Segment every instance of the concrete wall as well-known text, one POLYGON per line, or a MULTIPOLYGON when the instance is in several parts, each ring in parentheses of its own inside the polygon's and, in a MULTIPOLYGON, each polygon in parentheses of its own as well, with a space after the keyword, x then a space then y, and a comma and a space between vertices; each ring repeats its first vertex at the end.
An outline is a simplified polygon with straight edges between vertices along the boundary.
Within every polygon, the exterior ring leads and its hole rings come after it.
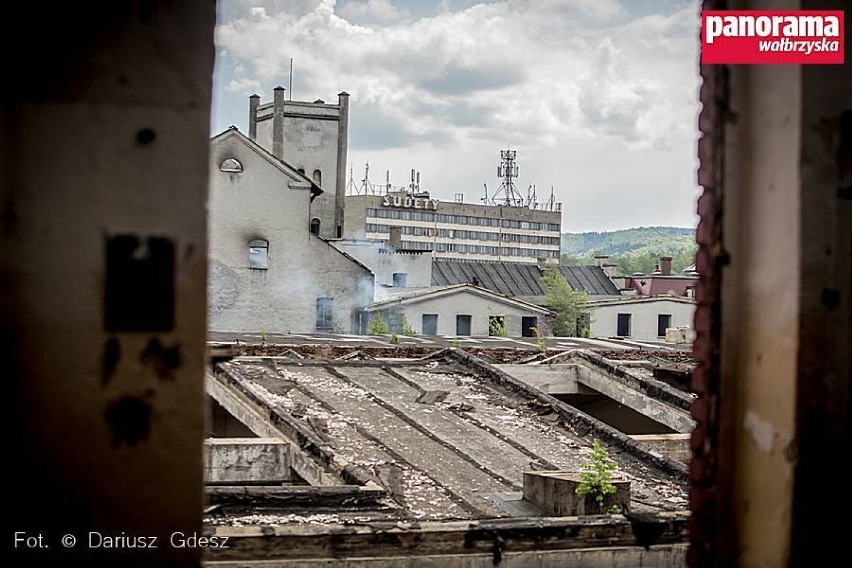
MULTIPOLYGON (((340 109, 341 105, 292 101, 286 101, 284 105, 282 159, 297 169, 304 169, 305 175, 311 178, 315 170, 321 170, 321 186, 324 192, 311 205, 311 218, 321 219, 320 235, 326 238, 335 238, 338 221, 335 217, 336 197, 339 189, 343 191, 345 179, 338 185, 338 138, 341 134, 340 109)), ((272 103, 259 107, 257 127, 257 143, 269 151, 273 151, 273 122, 272 103)), ((346 164, 346 154, 341 159, 346 164)))
POLYGON ((210 243, 209 328, 215 331, 251 332, 315 332, 317 297, 332 297, 335 326, 341 332, 353 332, 356 309, 372 302, 373 278, 369 271, 309 231, 310 189, 288 187, 294 180, 241 141, 233 137, 214 141, 210 163, 210 243), (248 243, 255 238, 269 241, 267 270, 249 268, 248 243), (243 164, 243 173, 227 173, 219 171, 219 164, 231 156, 243 164))
POLYGON ((369 268, 375 276, 375 283, 374 300, 379 301, 387 299, 393 294, 399 292, 401 288, 393 287, 393 273, 406 273, 406 288, 421 288, 431 286, 432 255, 428 253, 398 253, 384 248, 382 244, 374 241, 363 241, 343 240, 332 243, 336 248, 348 254, 369 268))
POLYGON ((654 451, 687 464, 691 457, 690 440, 690 434, 679 434, 639 434, 631 435, 630 437, 646 445, 654 451))
POLYGON ((591 317, 591 326, 590 333, 592 337, 613 337, 617 335, 617 326, 618 314, 623 313, 631 314, 631 327, 629 339, 644 340, 662 341, 666 338, 657 336, 658 314, 668 314, 672 315, 670 327, 691 326, 695 309, 695 304, 680 302, 661 298, 650 302, 643 302, 602 305, 594 306, 591 317))
POLYGON ((282 439, 268 438, 229 438, 227 439, 209 439, 205 441, 205 463, 204 478, 206 483, 242 485, 254 483, 264 483, 270 485, 292 479, 290 452, 290 444, 282 439))
POLYGON ((471 315, 471 336, 488 336, 489 316, 504 316, 504 321, 509 337, 521 337, 523 316, 534 316, 539 318, 539 324, 544 320, 544 315, 480 296, 470 292, 462 291, 457 293, 398 307, 405 315, 408 322, 418 334, 422 333, 422 314, 438 314, 438 335, 456 336, 456 315, 471 315))
POLYGON ((554 471, 523 471, 523 499, 535 504, 548 516, 576 516, 606 514, 621 511, 621 505, 629 505, 631 481, 623 479, 611 478, 611 482, 616 488, 615 492, 604 496, 603 504, 598 505, 593 495, 580 495, 576 493, 582 481, 580 472, 554 471))
POLYGON ((164 3, 53 4, 34 19, 31 5, 6 5, 4 15, 20 33, 0 39, 10 57, 5 66, 10 78, 0 95, 0 240, 0 365, 6 396, 4 413, 14 466, 8 470, 10 493, 3 506, 14 530, 43 535, 44 548, 13 548, 11 532, 6 549, 10 565, 199 565, 201 549, 105 550, 84 560, 60 545, 61 534, 74 533, 81 542, 87 531, 157 536, 165 543, 172 531, 201 531, 204 416, 202 375, 205 363, 206 210, 209 121, 213 64, 214 4, 206 1, 164 3), (22 49, 21 34, 38 50, 22 49))

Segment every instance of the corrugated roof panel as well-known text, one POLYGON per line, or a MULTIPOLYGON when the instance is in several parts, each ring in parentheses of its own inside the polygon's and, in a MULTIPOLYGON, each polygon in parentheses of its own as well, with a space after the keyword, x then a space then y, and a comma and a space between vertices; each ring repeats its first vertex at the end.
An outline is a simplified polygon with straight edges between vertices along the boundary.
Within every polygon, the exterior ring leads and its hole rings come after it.
MULTIPOLYGON (((540 296, 545 293, 541 280, 541 270, 534 264, 492 261, 476 262, 457 262, 438 259, 433 261, 432 284, 442 286, 478 281, 479 285, 490 290, 510 296, 540 296)), ((560 271, 574 290, 584 291, 592 295, 618 295, 619 291, 613 282, 608 278, 599 266, 578 266, 576 267, 560 267, 560 271)))

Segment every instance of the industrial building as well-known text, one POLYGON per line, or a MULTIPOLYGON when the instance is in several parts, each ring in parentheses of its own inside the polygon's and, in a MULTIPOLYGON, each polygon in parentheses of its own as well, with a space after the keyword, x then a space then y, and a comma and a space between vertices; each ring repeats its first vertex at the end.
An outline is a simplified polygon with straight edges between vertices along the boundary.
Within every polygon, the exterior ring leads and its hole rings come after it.
POLYGON ((323 188, 324 193, 312 201, 310 211, 310 225, 312 232, 324 238, 341 237, 343 219, 345 170, 348 148, 349 93, 339 92, 337 104, 326 104, 322 99, 311 102, 294 101, 286 99, 286 89, 279 86, 274 91, 273 102, 261 104, 260 96, 252 95, 249 99, 249 138, 254 141, 278 159, 285 159, 301 173, 307 176, 318 186, 323 188))
POLYGON ((351 176, 345 200, 344 235, 347 239, 380 241, 396 249, 431 251, 433 258, 478 261, 482 260, 536 263, 541 259, 551 262, 558 262, 560 254, 561 224, 561 204, 556 202, 552 193, 549 201, 538 203, 533 185, 528 189, 526 198, 521 196, 513 181, 517 177, 516 150, 503 150, 497 172, 501 182, 499 189, 489 197, 486 191, 482 204, 464 203, 464 194, 456 194, 454 201, 444 201, 433 198, 429 192, 421 190, 419 173, 412 170, 411 183, 406 187, 392 187, 390 182, 377 186, 369 182, 369 165, 360 186, 356 186, 351 176))
POLYGON ((359 309, 373 301, 374 276, 369 269, 310 230, 310 215, 315 201, 323 196, 322 188, 293 166, 278 159, 233 127, 212 138, 209 177, 208 328, 213 331, 269 333, 324 331, 346 332, 358 329, 359 309))

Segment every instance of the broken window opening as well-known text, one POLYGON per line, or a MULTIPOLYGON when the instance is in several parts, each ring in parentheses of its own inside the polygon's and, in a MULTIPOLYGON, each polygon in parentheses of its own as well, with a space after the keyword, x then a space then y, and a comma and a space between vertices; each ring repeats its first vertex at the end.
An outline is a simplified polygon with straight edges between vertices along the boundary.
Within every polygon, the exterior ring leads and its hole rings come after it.
POLYGON ((407 279, 407 274, 403 272, 393 273, 392 280, 393 278, 393 287, 405 287, 407 279))
POLYGON ((316 299, 316 330, 329 332, 333 330, 333 298, 327 297, 321 297, 316 299))
POLYGON ((262 239, 255 239, 249 242, 249 268, 259 270, 268 270, 268 257, 269 241, 262 239))
POLYGON ((221 162, 220 167, 220 171, 227 173, 242 173, 243 167, 241 163, 237 160, 233 158, 228 158, 221 162))

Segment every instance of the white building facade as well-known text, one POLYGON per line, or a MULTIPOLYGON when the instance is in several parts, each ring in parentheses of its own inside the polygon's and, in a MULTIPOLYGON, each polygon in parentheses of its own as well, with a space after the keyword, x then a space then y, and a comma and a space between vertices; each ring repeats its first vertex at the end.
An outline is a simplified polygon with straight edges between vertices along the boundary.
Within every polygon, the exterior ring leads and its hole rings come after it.
POLYGON ((485 260, 520 262, 534 264, 543 259, 549 262, 559 262, 561 236, 561 212, 517 206, 476 204, 442 201, 432 198, 425 192, 392 191, 385 195, 350 195, 345 198, 344 236, 349 239, 381 241, 396 249, 431 251, 434 258, 478 261, 485 260))
POLYGON ((590 333, 591 337, 614 337, 644 341, 666 341, 667 329, 692 326, 696 304, 694 299, 675 296, 656 296, 650 297, 630 296, 621 298, 597 300, 588 303, 591 310, 591 322, 590 333))

